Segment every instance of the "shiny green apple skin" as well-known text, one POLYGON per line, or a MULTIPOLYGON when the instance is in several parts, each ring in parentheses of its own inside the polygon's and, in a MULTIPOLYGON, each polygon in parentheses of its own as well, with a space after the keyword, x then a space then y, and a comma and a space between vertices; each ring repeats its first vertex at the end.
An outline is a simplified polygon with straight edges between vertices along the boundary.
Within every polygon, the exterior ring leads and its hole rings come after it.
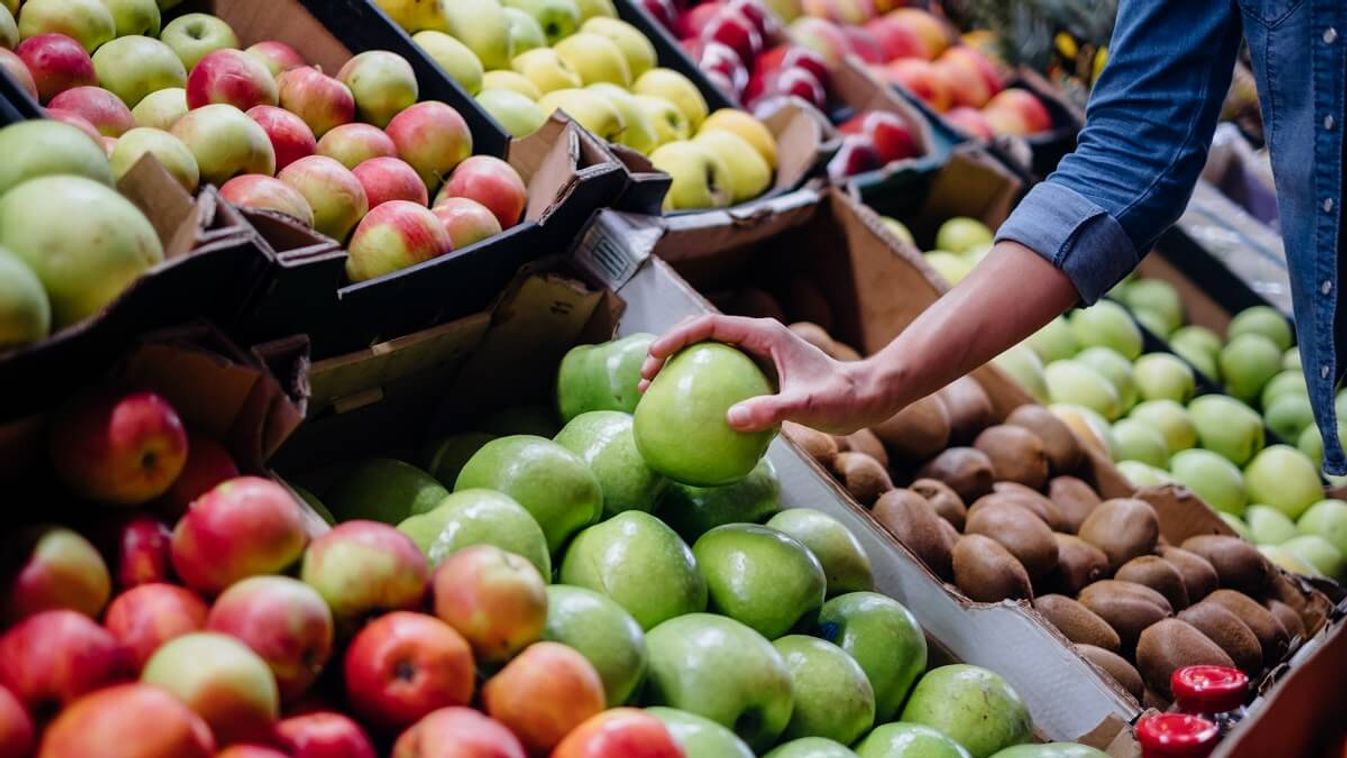
POLYGON ((641 397, 638 388, 641 366, 656 336, 646 333, 638 333, 598 345, 583 345, 573 348, 564 356, 558 372, 557 403, 562 419, 567 421, 584 412, 598 410, 615 410, 633 414, 641 397))
POLYGON ((780 511, 780 486, 773 464, 765 456, 747 477, 739 481, 719 487, 703 487, 674 483, 667 489, 658 507, 659 516, 686 540, 694 541, 712 528, 731 523, 762 523, 780 511))
POLYGON ((835 644, 853 657, 865 672, 873 687, 876 705, 876 722, 881 723, 892 720, 914 684, 927 667, 928 653, 925 637, 914 616, 901 604, 889 597, 872 592, 857 592, 836 597, 825 603, 819 615, 819 636, 835 644))
POLYGON ((543 638, 569 645, 586 657, 598 672, 603 683, 608 707, 616 707, 630 700, 644 680, 648 663, 648 655, 643 631, 634 618, 609 597, 586 588, 552 584, 547 588, 548 608, 543 638))
POLYGON ((707 582, 710 609, 740 621, 771 640, 780 637, 802 622, 812 623, 824 601, 827 581, 822 566, 810 551, 796 539, 778 530, 751 524, 730 524, 712 529, 698 539, 692 548, 699 569, 707 582))
POLYGON ((599 482, 603 493, 603 509, 607 517, 628 510, 653 511, 668 484, 668 480, 648 467, 636 447, 632 432, 632 416, 618 411, 591 411, 575 417, 555 436, 555 441, 573 452, 589 465, 599 482))
POLYGON ((546 577, 551 577, 551 562, 545 537, 540 527, 527 510, 507 495, 487 489, 468 489, 455 492, 444 498, 438 506, 426 513, 411 516, 398 525, 398 529, 411 536, 433 567, 453 553, 470 545, 489 544, 526 558, 546 577))

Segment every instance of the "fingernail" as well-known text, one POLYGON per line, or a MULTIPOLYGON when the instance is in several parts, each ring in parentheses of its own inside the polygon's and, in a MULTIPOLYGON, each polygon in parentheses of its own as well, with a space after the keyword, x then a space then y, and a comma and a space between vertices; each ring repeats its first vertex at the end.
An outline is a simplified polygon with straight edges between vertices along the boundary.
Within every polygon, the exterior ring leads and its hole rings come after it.
POLYGON ((731 407, 727 413, 727 420, 730 425, 736 427, 744 425, 749 422, 749 410, 737 405, 731 407))

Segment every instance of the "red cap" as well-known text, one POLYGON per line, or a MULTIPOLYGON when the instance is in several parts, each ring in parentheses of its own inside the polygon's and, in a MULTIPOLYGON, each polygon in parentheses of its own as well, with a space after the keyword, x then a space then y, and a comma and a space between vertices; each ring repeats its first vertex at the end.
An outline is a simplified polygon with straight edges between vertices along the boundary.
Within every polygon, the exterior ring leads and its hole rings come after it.
POLYGON ((1209 665, 1194 665, 1175 670, 1171 676, 1171 688, 1180 710, 1191 713, 1216 714, 1235 710, 1244 705, 1248 694, 1249 680, 1243 672, 1232 667, 1209 665))
POLYGON ((1219 737, 1218 726, 1205 719, 1187 714, 1164 713, 1143 717, 1136 725, 1136 736, 1141 745, 1143 758, 1201 758, 1209 755, 1215 747, 1219 737))

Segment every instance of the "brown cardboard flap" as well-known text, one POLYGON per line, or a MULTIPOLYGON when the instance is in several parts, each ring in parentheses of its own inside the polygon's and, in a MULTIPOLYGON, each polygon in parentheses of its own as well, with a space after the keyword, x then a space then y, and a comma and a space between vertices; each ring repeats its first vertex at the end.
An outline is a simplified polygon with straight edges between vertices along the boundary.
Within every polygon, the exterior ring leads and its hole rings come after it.
POLYGON ((833 135, 832 130, 818 111, 797 98, 792 97, 782 101, 779 107, 764 117, 763 121, 776 139, 778 164, 776 168, 773 189, 777 193, 789 191, 798 187, 817 167, 826 153, 832 149, 828 144, 833 135))
POLYGON ((655 254, 673 264, 679 272, 696 286, 707 285, 706 289, 719 289, 713 282, 725 274, 725 269, 732 268, 737 253, 752 255, 751 246, 800 226, 809 221, 819 209, 820 194, 811 188, 806 188, 769 202, 753 205, 737 215, 726 211, 719 211, 668 217, 664 221, 666 232, 655 247, 655 254))
POLYGON ((1020 181, 981 148, 971 143, 956 147, 945 167, 935 174, 921 211, 907 224, 918 241, 932 241, 939 225, 953 216, 969 216, 979 219, 991 229, 996 230, 1009 215, 1021 187, 1020 181))
POLYGON ((214 199, 208 197, 198 202, 172 177, 157 159, 147 152, 117 182, 117 189, 143 212, 154 227, 164 247, 166 261, 187 254, 194 246, 214 199))
POLYGON ((527 203, 525 219, 538 221, 544 219, 549 209, 568 193, 575 179, 580 157, 578 127, 565 115, 557 112, 537 131, 527 137, 512 140, 507 152, 507 159, 520 174, 527 186, 527 203))
POLYGON ((267 209, 241 208, 240 213, 256 231, 262 243, 266 245, 281 259, 293 259, 297 257, 309 257, 315 254, 341 248, 340 244, 331 238, 321 234, 289 215, 267 209))

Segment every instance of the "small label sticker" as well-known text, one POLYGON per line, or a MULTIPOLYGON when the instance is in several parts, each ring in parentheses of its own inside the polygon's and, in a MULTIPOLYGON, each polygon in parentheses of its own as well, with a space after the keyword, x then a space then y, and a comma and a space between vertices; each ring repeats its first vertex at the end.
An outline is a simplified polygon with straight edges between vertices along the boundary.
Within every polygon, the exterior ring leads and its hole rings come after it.
POLYGON ((663 233, 657 221, 635 220, 629 215, 604 210, 597 215, 583 234, 574 254, 575 261, 611 289, 619 288, 634 276, 642 263, 651 255, 654 246, 663 233))

